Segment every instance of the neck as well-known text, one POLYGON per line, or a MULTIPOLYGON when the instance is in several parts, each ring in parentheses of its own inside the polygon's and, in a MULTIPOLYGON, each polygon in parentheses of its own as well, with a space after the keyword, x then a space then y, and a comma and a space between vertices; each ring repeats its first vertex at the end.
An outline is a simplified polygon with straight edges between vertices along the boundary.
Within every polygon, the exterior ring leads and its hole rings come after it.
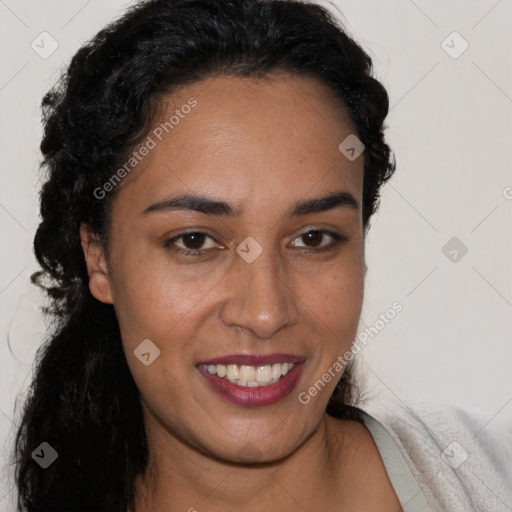
POLYGON ((145 473, 135 481, 135 512, 164 511, 188 511, 267 510, 270 503, 273 510, 290 511, 304 508, 308 510, 317 509, 320 502, 340 505, 339 498, 344 491, 339 487, 344 475, 350 473, 347 469, 353 461, 349 447, 353 445, 355 422, 335 419, 325 414, 311 435, 293 452, 281 460, 268 463, 250 464, 238 464, 216 458, 202 452, 170 434, 154 417, 146 416, 146 429, 149 453, 149 462, 145 473))

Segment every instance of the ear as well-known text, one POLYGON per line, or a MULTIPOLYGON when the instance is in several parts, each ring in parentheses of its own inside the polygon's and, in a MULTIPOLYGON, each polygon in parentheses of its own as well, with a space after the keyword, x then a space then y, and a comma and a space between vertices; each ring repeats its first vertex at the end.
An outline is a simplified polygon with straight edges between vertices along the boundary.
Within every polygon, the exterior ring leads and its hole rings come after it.
POLYGON ((113 304, 110 282, 103 245, 99 236, 95 233, 85 224, 81 222, 80 229, 80 233, 81 243, 85 258, 89 279, 89 288, 92 295, 101 302, 113 304))

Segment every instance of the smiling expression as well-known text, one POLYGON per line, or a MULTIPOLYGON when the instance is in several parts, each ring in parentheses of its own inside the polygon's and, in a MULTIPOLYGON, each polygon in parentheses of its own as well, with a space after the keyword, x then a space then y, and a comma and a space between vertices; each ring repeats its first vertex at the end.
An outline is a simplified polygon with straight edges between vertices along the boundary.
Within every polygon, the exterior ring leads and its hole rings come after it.
POLYGON ((308 405, 302 405, 296 397, 318 379, 354 341, 362 305, 364 282, 364 237, 361 212, 363 173, 363 155, 350 162, 338 149, 340 143, 356 131, 345 106, 320 81, 278 73, 263 79, 218 77, 191 84, 164 98, 155 127, 193 97, 198 104, 163 136, 119 186, 112 206, 107 266, 108 274, 90 279, 90 290, 98 300, 113 302, 129 367, 140 393, 146 423, 153 435, 188 444, 203 452, 228 460, 243 460, 242 448, 249 442, 258 447, 260 460, 276 460, 292 452, 318 425, 336 383, 333 379, 308 405), (133 351, 148 338, 161 352, 151 365, 143 365, 133 351))

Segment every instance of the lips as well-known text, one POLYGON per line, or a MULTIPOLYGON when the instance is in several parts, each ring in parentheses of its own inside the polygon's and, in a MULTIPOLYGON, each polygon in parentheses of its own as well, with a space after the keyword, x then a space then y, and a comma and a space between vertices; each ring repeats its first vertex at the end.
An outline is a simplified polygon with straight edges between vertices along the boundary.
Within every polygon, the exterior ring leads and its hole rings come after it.
POLYGON ((254 387, 241 386, 211 373, 202 365, 198 366, 197 368, 201 375, 205 378, 211 389, 224 399, 234 404, 244 406, 263 406, 273 404, 285 398, 296 386, 302 372, 304 364, 302 361, 294 364, 293 368, 276 382, 269 385, 258 385, 254 387))
POLYGON ((295 388, 303 369, 305 358, 294 354, 276 353, 265 355, 251 355, 245 354, 229 355, 202 361, 196 367, 212 389, 224 399, 237 405, 248 406, 261 406, 273 404, 283 399, 295 388), (258 368, 261 372, 254 381, 247 383, 243 381, 244 373, 252 374, 247 367, 258 368), (275 370, 281 367, 285 368, 278 379, 269 379, 268 370, 271 366, 275 370), (231 374, 236 367, 236 375, 235 381, 231 374), (214 369, 222 370, 221 375, 214 369), (262 380, 266 382, 256 382, 262 380))

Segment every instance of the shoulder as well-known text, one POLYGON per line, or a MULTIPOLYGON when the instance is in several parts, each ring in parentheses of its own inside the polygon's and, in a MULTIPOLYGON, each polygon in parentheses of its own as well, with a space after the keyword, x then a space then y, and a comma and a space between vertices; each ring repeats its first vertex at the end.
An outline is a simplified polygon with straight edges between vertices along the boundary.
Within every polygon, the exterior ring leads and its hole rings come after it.
POLYGON ((512 503, 512 441, 505 433, 495 428, 491 417, 487 418, 484 414, 452 405, 418 402, 406 404, 398 400, 381 400, 365 405, 361 409, 380 423, 389 433, 398 447, 417 481, 432 502, 437 504, 440 510, 454 510, 452 504, 460 504, 460 510, 507 511, 506 505, 512 503))
POLYGON ((335 471, 337 483, 337 487, 341 492, 344 507, 348 510, 358 511, 362 510, 397 511, 402 509, 399 499, 391 482, 376 445, 372 436, 364 424, 358 421, 328 417, 329 439, 338 441, 331 445, 331 454, 336 468, 335 471))

